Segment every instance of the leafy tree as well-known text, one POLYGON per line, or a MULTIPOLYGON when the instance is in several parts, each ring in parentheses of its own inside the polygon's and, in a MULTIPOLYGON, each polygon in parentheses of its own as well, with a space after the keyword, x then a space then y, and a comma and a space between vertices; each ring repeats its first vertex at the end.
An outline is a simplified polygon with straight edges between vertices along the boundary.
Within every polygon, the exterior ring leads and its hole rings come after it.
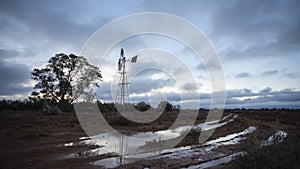
POLYGON ((171 111, 173 109, 173 105, 166 101, 161 101, 158 105, 158 110, 162 111, 167 112, 171 111))
POLYGON ((99 68, 89 63, 85 57, 81 56, 77 56, 73 54, 68 55, 63 53, 60 53, 50 58, 46 67, 41 69, 35 68, 32 73, 32 79, 36 80, 37 84, 33 87, 37 91, 33 91, 31 95, 31 99, 38 100, 51 100, 56 103, 65 104, 70 104, 72 103, 81 96, 82 96, 88 101, 92 99, 96 95, 92 87, 99 87, 99 83, 102 79, 101 70, 100 72, 99 68))
POLYGON ((142 101, 142 102, 137 103, 134 107, 138 110, 144 112, 142 111, 146 111, 152 107, 150 105, 145 103, 145 102, 142 101))

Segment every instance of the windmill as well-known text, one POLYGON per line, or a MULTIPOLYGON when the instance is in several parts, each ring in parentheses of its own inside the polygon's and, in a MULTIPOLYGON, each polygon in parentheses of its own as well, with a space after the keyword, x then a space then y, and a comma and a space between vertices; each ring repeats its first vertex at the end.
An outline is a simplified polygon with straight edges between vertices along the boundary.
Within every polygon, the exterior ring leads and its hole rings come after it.
POLYGON ((120 77, 119 81, 118 86, 116 97, 116 103, 119 104, 123 105, 127 102, 129 102, 128 84, 127 80, 126 65, 125 67, 126 62, 136 63, 138 55, 135 56, 131 58, 126 60, 126 59, 123 47, 122 49, 121 47, 120 56, 118 60, 118 72, 121 74, 120 77))
MULTIPOLYGON (((138 55, 135 56, 126 60, 126 59, 123 47, 122 49, 121 47, 120 56, 118 60, 118 72, 120 73, 120 77, 119 81, 118 86, 116 97, 116 103, 122 105, 122 109, 124 112, 123 108, 125 108, 123 106, 124 104, 129 102, 128 84, 127 79, 126 66, 126 62, 136 63, 138 55)), ((126 163, 126 158, 124 158, 124 155, 126 155, 128 146, 128 137, 123 137, 125 136, 121 135, 115 141, 117 140, 117 144, 115 147, 119 149, 115 151, 119 153, 119 158, 117 158, 117 162, 120 166, 121 165, 124 163, 126 163)))

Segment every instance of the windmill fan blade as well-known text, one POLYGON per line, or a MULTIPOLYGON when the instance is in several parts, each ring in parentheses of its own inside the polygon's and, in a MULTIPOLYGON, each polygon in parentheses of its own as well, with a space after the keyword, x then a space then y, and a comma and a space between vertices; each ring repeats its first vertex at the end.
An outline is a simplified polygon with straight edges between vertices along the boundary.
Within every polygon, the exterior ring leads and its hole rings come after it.
POLYGON ((124 55, 124 51, 122 47, 121 49, 121 53, 120 54, 122 58, 124 55))

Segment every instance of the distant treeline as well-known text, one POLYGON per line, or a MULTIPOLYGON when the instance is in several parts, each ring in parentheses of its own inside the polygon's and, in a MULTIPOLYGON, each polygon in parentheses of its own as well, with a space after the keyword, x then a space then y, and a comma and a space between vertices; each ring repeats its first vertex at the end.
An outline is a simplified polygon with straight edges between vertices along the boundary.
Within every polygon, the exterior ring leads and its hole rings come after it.
MULTIPOLYGON (((0 110, 4 110, 23 111, 43 111, 44 108, 45 110, 45 105, 49 106, 58 106, 61 111, 66 112, 74 112, 74 108, 72 104, 62 104, 56 103, 50 100, 33 100, 29 99, 19 100, 8 100, 4 99, 0 101, 0 110)), ((114 103, 104 103, 98 100, 96 102, 98 105, 101 112, 115 112, 118 110, 117 109, 114 103)), ((140 102, 136 104, 131 104, 134 108, 140 111, 146 111, 153 107, 148 104, 144 102, 140 102)), ((180 108, 178 107, 180 106, 174 106, 166 101, 162 101, 158 106, 158 108, 159 108, 163 107, 165 112, 171 111, 171 110, 180 108)))
POLYGON ((21 100, 8 100, 4 99, 0 101, 0 110, 5 110, 22 111, 38 111, 42 109, 43 102, 34 102, 27 99, 21 100))
MULTIPOLYGON (((24 111, 42 111, 45 104, 46 103, 50 105, 58 105, 61 111, 66 112, 74 112, 74 108, 72 104, 63 104, 55 103, 51 101, 47 100, 38 100, 40 101, 28 99, 20 100, 10 100, 2 99, 4 100, 0 100, 0 111, 3 110, 24 111)), ((114 103, 104 103, 98 100, 96 102, 98 105, 101 112, 115 112, 117 111, 116 107, 114 103)), ((175 106, 166 101, 162 101, 158 106, 158 108, 163 107, 165 112, 167 112, 176 109, 180 109, 180 106, 176 105, 175 106)), ((146 111, 152 108, 149 104, 147 104, 144 102, 140 102, 136 104, 131 104, 134 108, 140 111, 146 111)), ((260 110, 271 110, 286 109, 290 109, 288 108, 260 108, 260 110)), ((253 109, 240 108, 236 108, 233 110, 251 110, 253 109)), ((201 108, 198 110, 206 110, 208 109, 201 108)))

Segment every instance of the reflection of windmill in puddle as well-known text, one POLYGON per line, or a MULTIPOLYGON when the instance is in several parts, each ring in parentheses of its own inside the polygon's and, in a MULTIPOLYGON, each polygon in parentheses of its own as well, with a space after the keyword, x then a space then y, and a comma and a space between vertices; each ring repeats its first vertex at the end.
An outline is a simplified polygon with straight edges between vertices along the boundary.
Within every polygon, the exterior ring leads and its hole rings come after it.
MULTIPOLYGON (((127 81, 127 75, 125 67, 126 62, 128 62, 135 63, 137 60, 137 55, 133 57, 126 60, 126 59, 123 47, 122 49, 121 47, 120 57, 118 60, 118 71, 121 75, 119 80, 117 92, 116 97, 116 103, 117 105, 121 105, 122 109, 123 112, 125 104, 129 102, 128 84, 130 84, 127 81)), ((118 134, 115 141, 115 151, 119 156, 119 158, 117 158, 118 162, 117 160, 118 165, 122 165, 122 164, 126 163, 126 158, 124 157, 128 152, 128 137, 121 134, 118 134)))
POLYGON ((124 135, 118 133, 114 141, 115 143, 115 151, 118 155, 118 158, 116 158, 116 162, 119 166, 126 163, 126 159, 125 156, 127 155, 128 151, 128 137, 124 135))
POLYGON ((114 146, 117 157, 115 158, 114 159, 117 166, 121 166, 121 165, 129 163, 133 161, 137 158, 143 158, 151 156, 158 155, 162 153, 162 151, 161 147, 163 147, 163 146, 159 144, 165 144, 166 142, 159 137, 155 139, 149 140, 141 138, 141 139, 145 140, 144 141, 134 144, 134 140, 131 140, 131 145, 132 146, 128 147, 128 143, 129 137, 126 136, 126 133, 120 134, 121 133, 117 133, 114 137, 114 142, 115 146, 114 146))

